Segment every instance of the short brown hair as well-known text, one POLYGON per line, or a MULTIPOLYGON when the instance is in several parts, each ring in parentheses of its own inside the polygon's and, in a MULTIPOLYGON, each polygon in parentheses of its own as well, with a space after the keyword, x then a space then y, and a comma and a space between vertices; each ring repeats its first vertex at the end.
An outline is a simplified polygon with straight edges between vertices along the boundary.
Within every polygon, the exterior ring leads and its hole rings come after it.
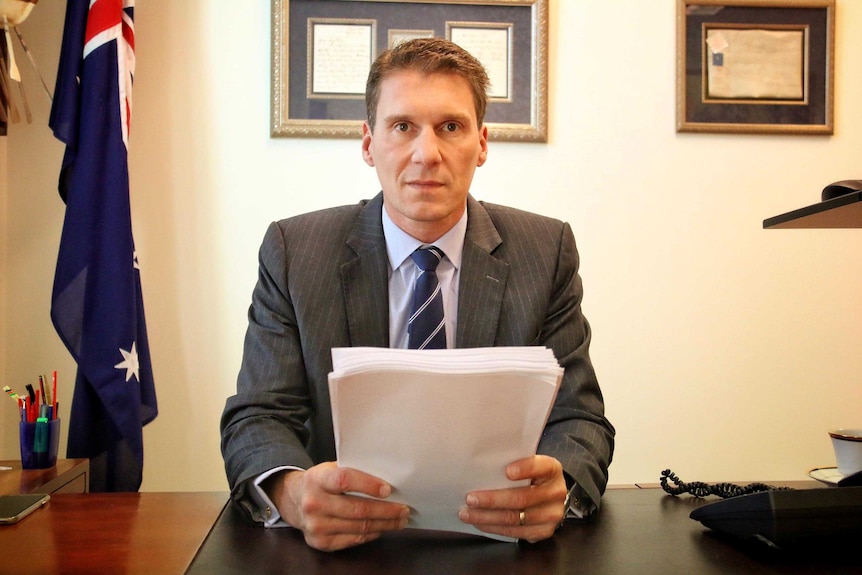
POLYGON ((478 126, 482 126, 487 105, 487 91, 490 83, 487 73, 481 63, 467 51, 451 41, 440 38, 420 38, 403 42, 381 53, 372 65, 367 80, 365 97, 369 129, 373 132, 382 81, 392 73, 407 70, 416 70, 425 74, 442 73, 451 73, 465 78, 469 83, 474 101, 478 126))

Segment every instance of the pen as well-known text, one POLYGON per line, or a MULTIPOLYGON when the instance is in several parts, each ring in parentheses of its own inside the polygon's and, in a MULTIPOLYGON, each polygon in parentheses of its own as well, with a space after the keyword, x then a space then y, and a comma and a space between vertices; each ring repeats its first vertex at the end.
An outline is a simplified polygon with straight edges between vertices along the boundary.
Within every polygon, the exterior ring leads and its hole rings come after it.
POLYGON ((15 401, 22 419, 22 421, 26 421, 26 412, 24 398, 18 395, 12 390, 10 386, 7 385, 3 387, 4 391, 9 397, 15 401))
POLYGON ((17 401, 21 398, 11 389, 11 387, 7 385, 3 387, 4 392, 11 398, 17 401))
POLYGON ((34 387, 30 384, 26 384, 25 387, 28 393, 27 402, 27 422, 36 422, 37 399, 36 394, 34 387))
POLYGON ((47 404, 48 402, 48 396, 46 393, 44 378, 41 374, 38 378, 39 380, 39 384, 41 392, 42 403, 47 404))
POLYGON ((57 371, 54 369, 52 377, 52 415, 55 420, 57 417, 57 371))
POLYGON ((39 417, 36 422, 36 426, 34 438, 33 453, 43 453, 47 452, 48 438, 48 422, 47 418, 39 417))

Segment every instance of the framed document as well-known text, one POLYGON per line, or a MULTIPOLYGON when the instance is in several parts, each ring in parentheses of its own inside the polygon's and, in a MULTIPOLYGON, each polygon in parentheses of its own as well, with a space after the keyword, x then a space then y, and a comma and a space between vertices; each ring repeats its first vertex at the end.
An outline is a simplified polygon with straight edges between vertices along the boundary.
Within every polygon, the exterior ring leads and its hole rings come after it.
POLYGON ((373 49, 372 43, 375 25, 374 21, 344 21, 336 19, 309 19, 308 24, 308 32, 307 69, 309 73, 307 84, 307 98, 344 97, 364 97, 367 73, 362 73, 371 65, 373 49))
POLYGON ((511 101, 512 57, 513 50, 511 42, 512 38, 512 26, 508 24, 456 23, 447 23, 447 37, 480 60, 488 73, 490 84, 488 95, 491 102, 498 101, 511 101))
POLYGON ((833 134, 834 20, 835 0, 678 0, 677 45, 677 130, 681 132, 772 133, 797 134, 833 134))
POLYGON ((472 53, 487 68, 491 83, 485 121, 491 140, 537 142, 547 142, 547 60, 548 0, 272 0, 272 92, 271 136, 276 137, 308 137, 359 138, 366 113, 364 97, 366 77, 371 64, 380 52, 406 40, 422 37, 446 37, 472 53))

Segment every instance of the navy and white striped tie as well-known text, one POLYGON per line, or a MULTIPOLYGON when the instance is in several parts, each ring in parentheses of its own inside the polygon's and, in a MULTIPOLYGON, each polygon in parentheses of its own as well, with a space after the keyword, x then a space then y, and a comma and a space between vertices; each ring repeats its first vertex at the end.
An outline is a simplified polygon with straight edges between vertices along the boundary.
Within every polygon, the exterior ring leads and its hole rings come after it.
POLYGON ((420 271, 415 284, 412 310, 408 321, 409 349, 446 349, 443 303, 441 289, 436 273, 436 269, 444 254, 436 245, 426 248, 419 248, 410 255, 420 271))

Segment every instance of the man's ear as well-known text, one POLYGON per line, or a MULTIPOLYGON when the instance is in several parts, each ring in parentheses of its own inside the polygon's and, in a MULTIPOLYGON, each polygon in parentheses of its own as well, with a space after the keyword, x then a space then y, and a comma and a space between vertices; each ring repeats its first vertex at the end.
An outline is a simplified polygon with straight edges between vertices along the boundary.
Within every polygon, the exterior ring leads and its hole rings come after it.
POLYGON ((372 133, 367 122, 363 122, 362 129, 362 155, 364 160, 369 166, 374 167, 374 162, 371 150, 372 133))
POLYGON ((487 127, 484 123, 480 130, 480 151, 477 163, 477 167, 481 167, 485 163, 487 159, 488 147, 488 131, 487 127))

